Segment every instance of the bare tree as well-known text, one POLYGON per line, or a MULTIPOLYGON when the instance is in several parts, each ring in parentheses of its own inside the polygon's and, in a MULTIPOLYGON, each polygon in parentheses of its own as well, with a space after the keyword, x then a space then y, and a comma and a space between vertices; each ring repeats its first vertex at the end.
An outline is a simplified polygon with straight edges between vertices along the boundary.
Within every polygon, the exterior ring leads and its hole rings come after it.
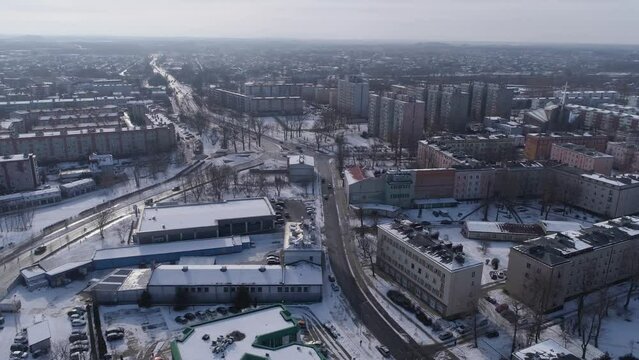
POLYGON ((263 134, 264 134, 266 129, 265 126, 265 122, 264 118, 251 116, 249 119, 249 123, 252 129, 255 133, 256 138, 257 146, 261 146, 261 142, 263 134))
POLYGON ((208 170, 208 180, 209 184, 208 188, 210 192, 214 195, 217 201, 221 201, 223 193, 229 189, 231 178, 233 174, 232 168, 226 165, 217 166, 213 164, 208 170))
POLYGON ((335 142, 337 146, 337 167, 340 174, 342 174, 344 170, 346 155, 347 157, 347 152, 345 148, 345 141, 342 135, 336 137, 335 142))
POLYGON ((286 185, 286 180, 281 176, 275 176, 273 183, 273 186, 276 192, 278 198, 279 197, 281 196, 281 192, 286 185))
POLYGON ((124 244, 128 238, 129 233, 131 228, 131 226, 128 222, 124 221, 121 221, 115 226, 115 230, 116 234, 120 240, 120 244, 124 244))
POLYGON ((115 209, 111 207, 109 207, 99 212, 96 217, 96 221, 99 231, 101 238, 104 239, 104 230, 107 224, 114 218, 115 214, 115 209))
POLYGON ((26 207, 16 211, 15 215, 18 225, 18 231, 26 231, 32 227, 33 220, 35 212, 35 207, 26 207))
POLYGON ((597 311, 592 311, 585 314, 582 319, 579 330, 581 342, 580 345, 582 352, 581 358, 585 359, 588 346, 593 337, 593 334, 598 325, 598 316, 597 311))
POLYGON ((320 120, 316 120, 314 123, 312 128, 313 134, 317 149, 315 150, 319 151, 321 145, 324 141, 325 137, 325 129, 323 128, 322 123, 320 120))
POLYGON ((69 344, 65 341, 57 341, 52 344, 49 356, 50 360, 70 360, 70 353, 69 344))
POLYGON ((204 184, 207 180, 207 173, 201 170, 197 170, 192 172, 187 175, 185 180, 187 188, 183 191, 189 191, 192 196, 197 203, 201 198, 204 193, 205 189, 204 184))
MULTIPOLYGON (((520 320, 520 318, 524 308, 524 305, 518 301, 514 300, 511 303, 511 307, 515 315, 514 317, 513 330, 513 335, 511 349, 510 353, 513 354, 517 348, 517 338, 520 320)), ((512 360, 512 354, 511 357, 512 360)))
POLYGON ((629 277, 629 281, 628 288, 624 305, 624 309, 628 309, 628 308, 632 294, 639 286, 639 255, 637 250, 632 251, 628 251, 624 256, 624 265, 627 270, 629 277))
POLYGON ((376 276, 374 263, 375 247, 374 241, 369 237, 365 236, 362 232, 362 236, 358 237, 358 244, 363 256, 368 262, 371 268, 372 274, 374 278, 376 276))

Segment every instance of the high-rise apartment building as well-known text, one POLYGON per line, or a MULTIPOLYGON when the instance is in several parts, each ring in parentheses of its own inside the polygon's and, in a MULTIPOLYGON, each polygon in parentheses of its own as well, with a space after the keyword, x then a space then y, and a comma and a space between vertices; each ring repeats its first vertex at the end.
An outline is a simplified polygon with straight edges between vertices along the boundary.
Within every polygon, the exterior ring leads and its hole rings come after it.
POLYGON ((468 112, 470 97, 469 93, 458 86, 445 86, 441 93, 440 115, 439 120, 442 127, 452 132, 464 132, 469 119, 468 112))
POLYGON ((508 119, 510 118, 512 109, 514 93, 512 89, 508 89, 502 85, 494 84, 488 84, 486 88, 486 99, 484 116, 499 116, 508 119))
POLYGON ((403 148, 416 149, 417 145, 417 141, 421 138, 424 127, 424 123, 425 103, 410 96, 389 92, 380 95, 376 94, 370 94, 369 107, 369 131, 372 136, 376 136, 383 140, 403 148))
POLYGON ((357 118, 364 118, 368 117, 369 96, 369 86, 367 81, 357 76, 349 76, 345 78, 338 80, 337 109, 339 113, 357 118))

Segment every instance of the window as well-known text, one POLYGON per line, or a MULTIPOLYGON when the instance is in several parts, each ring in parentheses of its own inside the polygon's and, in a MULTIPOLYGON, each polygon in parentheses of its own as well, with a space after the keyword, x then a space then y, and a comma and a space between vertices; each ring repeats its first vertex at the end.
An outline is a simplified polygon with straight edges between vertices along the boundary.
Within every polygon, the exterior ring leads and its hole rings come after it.
POLYGON ((210 287, 206 287, 205 289, 204 287, 204 292, 207 293, 208 293, 210 289, 208 288, 210 287))
POLYGON ((473 271, 471 275, 471 277, 475 277, 475 272, 473 271))
POLYGON ((307 293, 309 292, 309 288, 308 287, 304 287, 303 290, 306 294, 307 293))
POLYGON ((529 263, 527 263, 526 266, 529 270, 531 268, 531 264, 529 263))
POLYGON ((282 287, 278 287, 277 290, 280 294, 282 291, 282 287))
POLYGON ((262 287, 258 287, 257 289, 259 294, 260 293, 262 292, 262 287))
POLYGON ((228 287, 224 287, 224 291, 226 294, 229 290, 228 287))

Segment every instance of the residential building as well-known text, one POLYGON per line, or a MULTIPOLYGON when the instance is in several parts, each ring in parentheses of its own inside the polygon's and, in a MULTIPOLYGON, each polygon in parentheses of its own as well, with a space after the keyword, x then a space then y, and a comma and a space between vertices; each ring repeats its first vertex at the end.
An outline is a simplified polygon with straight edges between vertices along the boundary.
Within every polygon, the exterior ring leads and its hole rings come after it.
POLYGON ((639 198, 639 175, 626 174, 611 176, 587 173, 582 170, 566 166, 559 166, 552 169, 556 177, 555 179, 556 185, 565 191, 564 201, 571 205, 576 206, 594 213, 612 218, 639 213, 639 202, 635 200, 639 198))
POLYGON ((470 96, 468 92, 463 90, 460 86, 445 86, 441 93, 441 100, 439 120, 441 127, 449 131, 462 133, 466 131, 466 126, 469 121, 468 111, 470 100, 470 96))
POLYGON ((433 129, 438 130, 442 128, 440 120, 441 106, 441 85, 432 85, 428 87, 426 103, 426 125, 429 129, 433 129))
POLYGON ((151 207, 145 207, 141 212, 137 228, 133 236, 136 242, 140 244, 231 236, 272 231, 274 228, 275 212, 267 198, 254 198, 252 199, 238 199, 215 203, 202 203, 182 205, 167 205, 157 204, 151 207))
POLYGON ((382 95, 378 94, 370 93, 369 96, 369 104, 368 127, 368 132, 369 136, 376 137, 380 137, 380 130, 381 108, 381 103, 382 95))
POLYGON ((556 144, 571 143, 577 145, 581 145, 595 150, 601 152, 605 151, 608 139, 606 135, 602 135, 587 133, 554 132, 552 133, 530 133, 526 135, 526 138, 524 154, 528 160, 546 160, 550 158, 552 148, 552 144, 556 144))
POLYGON ((369 170, 356 166, 345 168, 345 170, 346 194, 349 204, 383 204, 385 200, 385 184, 383 176, 376 176, 369 170))
POLYGON ((613 156, 588 148, 582 145, 577 145, 570 143, 561 144, 553 143, 552 145, 550 159, 585 171, 607 175, 611 174, 613 166, 613 156))
POLYGON ((568 231, 529 240, 510 249, 506 290, 511 295, 537 311, 550 311, 562 307, 565 301, 581 294, 590 292, 628 278, 639 254, 638 240, 639 236, 639 217, 622 217, 595 224, 590 228, 577 231, 568 231))
POLYGON ((358 76, 348 76, 343 79, 338 79, 337 96, 337 111, 342 114, 356 118, 365 118, 368 116, 369 94, 369 86, 367 81, 358 76))
POLYGON ((176 142, 174 125, 158 127, 152 126, 126 128, 102 128, 78 130, 38 131, 31 133, 4 135, 0 135, 0 153, 10 154, 27 153, 32 153, 36 155, 39 163, 47 163, 67 161, 78 161, 85 160, 91 153, 109 153, 116 157, 121 157, 137 155, 155 154, 173 149, 176 142))
MULTIPOLYGON (((256 116, 281 115, 300 115, 303 111, 303 101, 301 96, 257 96, 244 94, 228 90, 217 88, 212 89, 211 97, 214 103, 220 106, 234 110, 241 113, 247 113, 256 116)), ((260 93, 257 88, 250 87, 256 93, 260 93)))
POLYGON ((301 341, 300 328, 288 310, 279 304, 269 307, 246 311, 237 315, 205 322, 185 329, 182 336, 171 342, 171 355, 174 360, 180 359, 189 360, 202 358, 202 354, 209 354, 213 351, 212 358, 216 358, 219 352, 224 359, 231 360, 255 360, 259 359, 280 360, 326 360, 326 357, 313 346, 306 345, 301 341), (201 341, 204 335, 210 336, 211 340, 219 340, 219 345, 211 350, 210 341, 201 341), (232 338, 234 334, 242 334, 242 339, 236 338, 232 342, 227 339, 232 338))
POLYGON ((623 172, 639 172, 639 146, 625 142, 609 142, 606 149, 606 153, 611 155, 613 158, 613 168, 623 172))
MULTIPOLYGON (((514 93, 512 89, 509 89, 502 85, 494 84, 488 84, 486 88, 486 99, 484 116, 497 116, 510 119, 513 103, 514 93)), ((482 117, 479 121, 480 121, 484 118, 482 117)))
POLYGON ((276 82, 246 82, 242 87, 242 94, 254 97, 298 97, 302 96, 303 84, 278 83, 276 82))
POLYGON ((513 137, 500 134, 492 135, 461 135, 439 136, 432 137, 427 140, 419 141, 417 159, 419 165, 425 167, 429 160, 429 156, 433 156, 431 152, 436 151, 434 147, 428 148, 429 144, 436 144, 439 151, 447 151, 454 154, 458 154, 461 159, 462 155, 482 161, 493 162, 508 160, 514 160, 514 146, 513 137))
POLYGON ((40 184, 40 177, 38 173, 38 167, 35 154, 23 154, 5 155, 0 158, 0 194, 20 191, 33 190, 37 188, 40 184))
POLYGON ((415 230, 409 221, 378 225, 377 258, 377 266, 400 285, 430 307, 445 317, 452 317, 473 311, 477 300, 481 292, 481 281, 483 264, 464 253, 462 245, 456 245, 436 239, 430 237, 427 232, 415 230))
POLYGON ((471 100, 471 104, 470 117, 473 122, 482 122, 486 114, 486 100, 487 88, 485 83, 481 82, 473 82, 472 87, 471 100))

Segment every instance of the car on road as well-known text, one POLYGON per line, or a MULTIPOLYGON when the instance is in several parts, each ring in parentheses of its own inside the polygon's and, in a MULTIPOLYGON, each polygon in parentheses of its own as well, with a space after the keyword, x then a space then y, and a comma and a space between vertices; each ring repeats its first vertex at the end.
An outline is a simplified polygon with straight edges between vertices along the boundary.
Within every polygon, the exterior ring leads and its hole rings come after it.
POLYGON ((441 333, 438 336, 439 340, 444 341, 451 339, 453 336, 452 332, 446 331, 441 333))
POLYGON ((489 338, 494 338, 499 337, 499 332, 496 330, 490 330, 486 332, 486 337, 489 338))
POLYGON ((328 198, 328 195, 324 195, 323 198, 325 201, 328 200, 329 196, 328 198))
POLYGON ((180 186, 176 186, 172 188, 172 191, 176 192, 181 190, 181 187, 180 186))
POLYGON ((391 354, 390 355, 390 350, 385 346, 376 346, 376 348, 384 358, 389 358, 391 354))
POLYGON ((40 255, 46 252, 46 246, 42 245, 44 246, 40 246, 35 249, 34 252, 35 255, 40 255))
POLYGON ((335 282, 336 279, 335 278, 333 275, 328 275, 328 280, 331 282, 335 282))
POLYGON ((334 283, 331 283, 331 286, 332 290, 336 292, 340 290, 338 285, 334 283))
POLYGON ((452 221, 447 219, 445 220, 440 221, 440 223, 444 225, 448 225, 452 224, 452 221))
POLYGON ((327 186, 327 187, 329 190, 333 189, 333 186, 330 182, 327 186))

